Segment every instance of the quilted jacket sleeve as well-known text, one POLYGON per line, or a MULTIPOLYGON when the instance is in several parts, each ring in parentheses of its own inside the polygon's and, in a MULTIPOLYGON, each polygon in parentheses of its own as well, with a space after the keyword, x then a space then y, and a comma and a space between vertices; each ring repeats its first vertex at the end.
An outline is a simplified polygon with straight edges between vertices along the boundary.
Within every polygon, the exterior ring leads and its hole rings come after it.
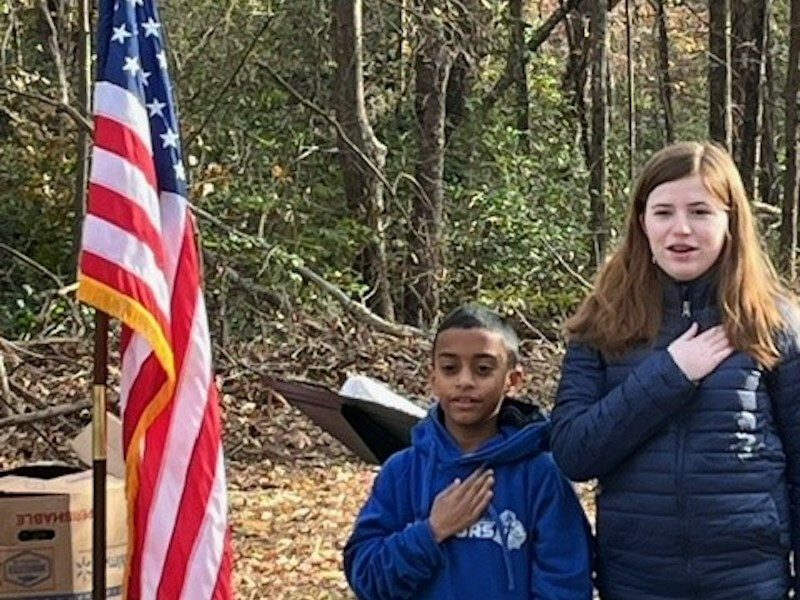
POLYGON ((604 392, 605 362, 597 350, 579 343, 571 343, 562 364, 561 379, 552 416, 552 452, 557 462, 567 476, 576 481, 580 481, 602 476, 612 471, 692 399, 696 387, 683 373, 666 350, 655 351, 631 371, 621 383, 609 391, 604 392))
POLYGON ((797 565, 800 554, 800 342, 800 326, 794 332, 785 335, 781 345, 782 354, 781 361, 768 375, 769 389, 771 402, 776 414, 776 419, 786 458, 786 474, 790 495, 791 517, 791 540, 794 558, 795 581, 794 585, 795 591, 800 590, 800 570, 797 565))

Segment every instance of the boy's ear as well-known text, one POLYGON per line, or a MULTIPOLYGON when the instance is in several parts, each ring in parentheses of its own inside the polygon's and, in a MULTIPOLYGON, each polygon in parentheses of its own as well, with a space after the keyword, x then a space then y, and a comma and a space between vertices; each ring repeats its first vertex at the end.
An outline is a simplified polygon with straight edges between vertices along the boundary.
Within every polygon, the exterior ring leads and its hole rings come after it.
POLYGON ((521 365, 516 365, 506 374, 506 385, 505 394, 507 395, 516 391, 520 386, 524 378, 524 371, 521 365))

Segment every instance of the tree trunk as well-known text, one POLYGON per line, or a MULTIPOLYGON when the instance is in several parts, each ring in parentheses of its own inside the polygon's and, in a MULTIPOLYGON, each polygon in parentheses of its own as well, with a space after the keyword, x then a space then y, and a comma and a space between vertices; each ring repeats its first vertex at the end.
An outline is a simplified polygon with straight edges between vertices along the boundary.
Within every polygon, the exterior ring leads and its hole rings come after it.
POLYGON ((368 305, 385 319, 395 319, 389 284, 385 237, 385 223, 384 188, 376 170, 383 171, 386 157, 386 148, 375 136, 366 113, 363 78, 362 13, 362 0, 335 0, 332 15, 332 30, 333 52, 336 62, 333 94, 337 119, 347 139, 340 134, 337 140, 348 204, 373 232, 372 240, 367 243, 359 258, 360 270, 364 279, 374 289, 368 305))
POLYGON ((397 5, 398 14, 397 17, 397 37, 394 60, 397 65, 397 73, 396 80, 399 93, 396 96, 394 111, 395 120, 399 121, 401 118, 402 110, 405 103, 406 93, 408 87, 407 66, 407 62, 404 56, 404 48, 407 43, 407 17, 409 0, 398 0, 397 5))
POLYGON ((711 139, 724 145, 728 150, 732 150, 732 132, 730 52, 730 0, 709 0, 709 135, 711 139))
POLYGON ((664 0, 656 0, 655 5, 658 33, 658 74, 659 94, 663 112, 665 140, 667 144, 673 143, 675 139, 674 113, 672 102, 672 85, 669 61, 669 43, 668 22, 664 0))
POLYGON ((635 0, 625 0, 626 36, 627 80, 628 112, 628 140, 629 144, 628 148, 629 178, 633 180, 635 171, 636 141, 636 114, 635 91, 635 67, 633 42, 634 34, 634 22, 635 0))
MULTIPOLYGON (((82 227, 86 211, 86 203, 89 169, 89 132, 82 128, 78 128, 77 159, 74 189, 74 215, 72 240, 73 246, 73 264, 75 268, 74 276, 77 277, 78 257, 81 246, 82 227)), ((91 12, 89 0, 78 0, 78 36, 77 55, 79 74, 78 92, 76 96, 79 111, 86 116, 91 115, 91 39, 90 16, 91 12)))
POLYGON ((469 93, 472 74, 472 66, 466 53, 461 51, 453 61, 447 84, 446 97, 446 119, 445 142, 450 139, 453 133, 467 117, 467 100, 469 93))
POLYGON ((411 211, 410 247, 412 255, 405 297, 405 315, 407 323, 422 327, 428 327, 435 321, 439 310, 439 289, 443 265, 442 247, 443 181, 445 138, 445 113, 447 84, 453 61, 453 54, 447 44, 442 24, 434 18, 434 0, 424 0, 423 10, 430 19, 426 24, 415 64, 416 87, 415 94, 415 105, 418 124, 418 153, 416 176, 419 186, 411 211))
POLYGON ((606 88, 607 52, 607 0, 596 0, 593 4, 591 20, 591 51, 592 75, 591 79, 592 97, 592 130, 590 150, 590 198, 591 216, 590 223, 592 234, 592 248, 596 266, 600 266, 604 262, 607 242, 605 197, 606 193, 608 112, 606 88))
POLYGON ((569 51, 569 55, 563 81, 563 86, 570 105, 572 114, 577 124, 576 131, 576 143, 580 144, 587 165, 591 165, 590 135, 585 96, 585 92, 588 76, 588 65, 589 39, 587 30, 588 15, 591 8, 589 3, 583 3, 572 13, 568 17, 566 29, 569 51))
MULTIPOLYGON (((616 87, 616 75, 614 69, 609 68, 606 65, 605 72, 606 82, 605 86, 607 113, 606 121, 610 123, 615 121, 617 96, 616 87)), ((606 50, 606 62, 608 59, 608 47, 606 50)), ((606 20, 606 26, 608 29, 608 20, 606 20)))
POLYGON ((759 127, 761 119, 760 84, 765 33, 767 28, 765 19, 768 13, 768 0, 756 0, 750 6, 750 14, 747 20, 750 26, 747 38, 739 54, 739 69, 743 103, 742 118, 739 138, 739 169, 749 198, 754 199, 755 173, 759 127))
POLYGON ((745 101, 745 85, 747 77, 747 70, 752 50, 749 46, 751 40, 754 5, 762 0, 729 0, 729 6, 730 32, 731 96, 732 118, 732 132, 733 154, 738 165, 741 148, 741 130, 743 123, 743 113, 745 101))
POLYGON ((762 53, 763 75, 761 79, 762 109, 762 125, 760 137, 760 143, 759 162, 760 166, 759 181, 760 199, 765 203, 772 205, 778 204, 777 193, 777 159, 775 145, 775 118, 774 113, 777 102, 773 70, 774 41, 772 9, 768 7, 766 22, 766 28, 764 52, 762 53))
POLYGON ((509 60, 513 66, 512 68, 515 92, 516 127, 520 135, 520 149, 527 153, 530 149, 530 124, 529 95, 527 73, 525 41, 525 32, 523 16, 523 0, 511 0, 509 7, 510 11, 510 44, 509 60))
POLYGON ((789 51, 785 92, 786 114, 786 166, 782 207, 782 221, 780 231, 780 266, 790 280, 794 280, 796 273, 795 256, 797 244, 798 188, 797 157, 798 93, 800 89, 800 0, 791 0, 789 51))
POLYGON ((476 65, 479 61, 478 55, 481 42, 480 14, 483 9, 479 0, 461 0, 453 9, 454 15, 448 19, 448 26, 457 32, 458 46, 453 57, 449 76, 447 80, 446 105, 445 144, 450 139, 453 133, 468 116, 468 101, 476 65))
MULTIPOLYGON (((565 0, 532 35, 527 44, 527 52, 523 55, 526 57, 538 51, 539 47, 547 40, 552 32, 561 21, 568 17, 571 11, 588 4, 582 0, 565 0)), ((490 110, 513 82, 514 77, 513 62, 507 62, 506 67, 502 76, 485 97, 481 107, 484 112, 490 110)), ((613 0, 617 2, 621 0, 613 0)))

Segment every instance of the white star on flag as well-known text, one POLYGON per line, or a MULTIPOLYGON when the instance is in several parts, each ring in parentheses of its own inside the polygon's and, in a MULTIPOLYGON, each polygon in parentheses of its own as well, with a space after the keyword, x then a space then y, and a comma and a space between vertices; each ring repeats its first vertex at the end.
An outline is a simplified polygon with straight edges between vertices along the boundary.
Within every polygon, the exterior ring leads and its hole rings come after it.
POLYGON ((182 163, 180 162, 173 165, 175 172, 175 176, 177 180, 184 181, 186 180, 185 169, 182 163))
POLYGON ((111 38, 111 42, 116 41, 124 45, 126 38, 132 37, 132 33, 128 32, 125 24, 124 23, 118 27, 113 27, 113 33, 111 38))
POLYGON ((151 118, 157 115, 164 118, 163 110, 166 106, 166 103, 160 102, 158 98, 154 98, 152 102, 144 104, 149 111, 149 115, 151 118))
POLYGON ((127 0, 129 3, 135 6, 143 6, 143 0, 127 0))
POLYGON ((151 77, 152 73, 150 72, 142 71, 142 83, 146 88, 149 84, 149 78, 151 77))
POLYGON ((160 134, 162 141, 162 148, 166 148, 170 147, 178 149, 177 143, 179 139, 178 134, 168 127, 166 134, 160 134))
POLYGON ((161 24, 157 22, 151 17, 146 21, 141 24, 145 32, 145 37, 155 36, 160 37, 159 31, 161 24))
POLYGON ((162 50, 156 54, 156 56, 159 66, 162 70, 166 70, 167 68, 167 59, 166 54, 164 50, 162 50))
POLYGON ((135 76, 141 68, 139 64, 139 59, 137 56, 131 57, 127 56, 124 58, 125 64, 122 68, 123 71, 128 71, 131 76, 135 76))

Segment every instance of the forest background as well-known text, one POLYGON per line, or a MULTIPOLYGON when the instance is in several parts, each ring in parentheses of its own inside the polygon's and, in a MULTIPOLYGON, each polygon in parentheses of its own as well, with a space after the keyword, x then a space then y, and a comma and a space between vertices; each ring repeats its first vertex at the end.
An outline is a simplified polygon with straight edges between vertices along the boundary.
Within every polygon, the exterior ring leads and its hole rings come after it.
MULTIPOLYGON (((545 405, 550 399, 560 352, 559 326, 585 293, 597 268, 621 234, 631 179, 651 153, 672 140, 713 139, 732 150, 756 210, 766 245, 788 282, 795 284, 798 207, 797 137, 800 35, 800 0, 507 0, 291 0, 168 0, 160 3, 178 101, 191 198, 202 236, 206 297, 225 404, 240 588, 253 597, 345 597, 337 550, 373 474, 262 385, 265 377, 301 378, 336 386, 349 371, 369 372, 424 403, 427 333, 443 312, 466 300, 481 300, 507 313, 519 326, 533 376, 529 388, 545 405), (284 566, 272 568, 263 557, 280 557, 284 566)), ((91 310, 74 302, 76 245, 83 217, 91 128, 92 26, 97 16, 90 0, 0 0, 0 351, 0 413, 5 463, 67 456, 64 442, 88 416, 91 310)))

